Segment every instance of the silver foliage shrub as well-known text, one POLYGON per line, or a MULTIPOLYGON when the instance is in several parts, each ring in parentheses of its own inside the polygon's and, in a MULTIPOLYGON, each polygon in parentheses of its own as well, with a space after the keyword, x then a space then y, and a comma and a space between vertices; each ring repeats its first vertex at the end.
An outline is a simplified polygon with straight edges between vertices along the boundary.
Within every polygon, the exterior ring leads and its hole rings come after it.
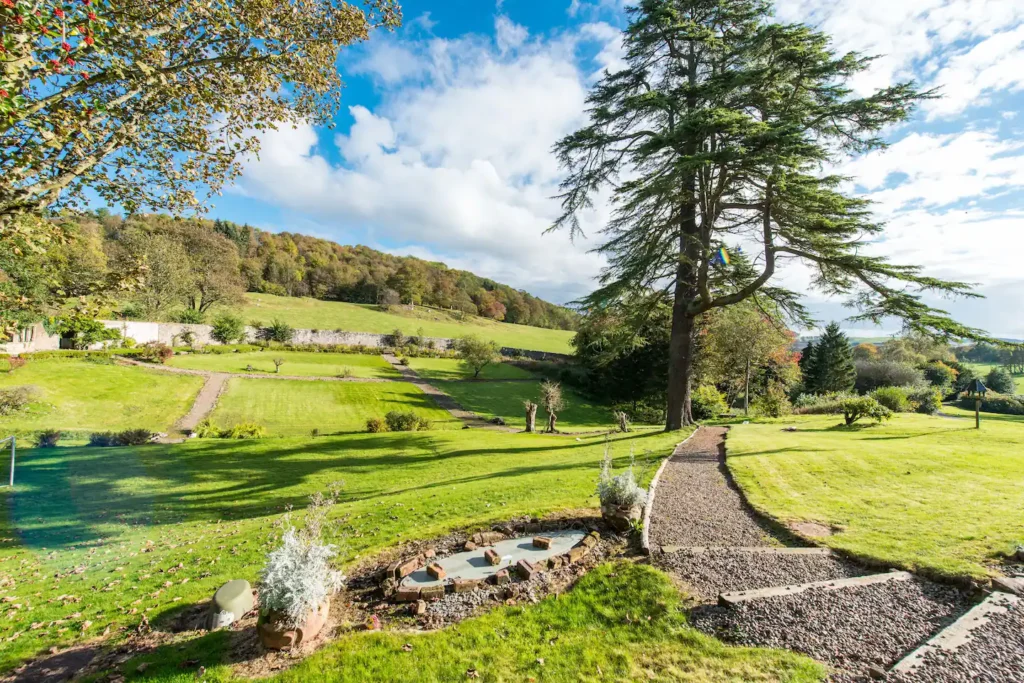
POLYGON ((606 446, 599 480, 597 488, 597 493, 602 505, 626 506, 631 507, 645 505, 647 498, 647 490, 639 485, 634 470, 634 459, 631 453, 630 464, 627 470, 618 475, 612 476, 612 460, 610 447, 606 446))
POLYGON ((260 578, 259 595, 261 612, 265 614, 272 611, 281 615, 284 627, 298 627, 327 598, 344 586, 345 576, 331 566, 330 560, 337 554, 337 546, 321 542, 321 533, 329 509, 336 499, 336 491, 329 498, 319 493, 313 495, 304 527, 298 529, 289 524, 289 517, 285 518, 286 527, 279 547, 270 553, 260 578))

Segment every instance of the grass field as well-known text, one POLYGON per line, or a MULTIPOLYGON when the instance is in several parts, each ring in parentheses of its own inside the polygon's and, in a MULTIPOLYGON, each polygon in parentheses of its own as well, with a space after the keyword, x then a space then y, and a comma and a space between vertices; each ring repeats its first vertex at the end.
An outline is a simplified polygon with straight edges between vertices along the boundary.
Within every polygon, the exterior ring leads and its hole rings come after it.
MULTIPOLYGON (((501 416, 510 426, 525 427, 525 416, 524 401, 531 400, 539 403, 540 383, 464 382, 434 382, 443 391, 449 394, 466 409, 486 417, 501 416)), ((563 395, 567 406, 558 415, 557 428, 566 431, 581 431, 613 428, 615 421, 609 408, 592 402, 563 386, 563 395)), ((543 426, 545 418, 544 411, 540 409, 537 416, 538 429, 543 426)))
POLYGON ((407 335, 422 334, 429 337, 452 338, 473 334, 509 347, 559 353, 571 353, 570 341, 575 333, 568 331, 547 329, 496 322, 485 318, 473 317, 471 321, 460 322, 441 312, 420 308, 413 311, 383 312, 371 305, 324 301, 308 298, 282 297, 264 294, 248 294, 246 306, 239 312, 247 322, 257 320, 266 323, 277 317, 294 327, 325 330, 341 329, 346 331, 388 334, 399 328, 407 335))
MULTIPOLYGON (((971 367, 984 379, 987 374, 993 369, 1001 366, 996 363, 966 363, 971 367)), ((1014 377, 1016 385, 1016 393, 1020 395, 1024 395, 1024 375, 1015 375, 1014 377)))
MULTIPOLYGON (((975 418, 975 411, 961 408, 958 405, 943 405, 942 412, 947 415, 969 419, 973 422, 975 418)), ((1013 422, 1024 424, 1024 416, 1008 415, 982 412, 981 417, 983 424, 990 420, 1013 422)))
MULTIPOLYGON (((473 372, 464 367, 462 362, 457 359, 441 358, 409 358, 409 367, 416 371, 422 377, 432 380, 448 380, 469 379, 473 378, 473 372)), ((495 363, 484 367, 480 374, 479 379, 483 380, 508 379, 529 379, 534 376, 525 370, 507 363, 495 363)))
POLYGON ((78 360, 52 360, 32 360, 22 368, 12 372, 0 374, 0 387, 30 385, 36 388, 38 400, 26 412, 0 418, 0 435, 28 435, 43 429, 58 429, 65 433, 65 441, 83 441, 90 432, 143 428, 155 431, 165 431, 187 412, 203 383, 203 378, 165 373, 158 371, 78 360))
MULTIPOLYGON (((208 599, 218 585, 231 578, 256 579, 268 547, 279 532, 272 524, 288 506, 303 507, 308 495, 343 480, 344 492, 328 536, 342 543, 342 563, 409 540, 436 536, 455 528, 559 510, 595 506, 594 488, 604 447, 604 437, 576 439, 464 430, 253 441, 194 440, 181 445, 134 448, 72 448, 22 452, 15 493, 0 489, 0 599, 11 597, 0 621, 0 670, 5 671, 28 656, 98 635, 109 626, 115 637, 123 625, 134 629, 144 614, 157 624, 186 606, 208 599)), ((612 438, 618 466, 625 465, 630 448, 660 458, 668 453, 681 436, 656 434, 612 438)), ((206 638, 194 648, 175 652, 175 664, 194 656, 211 669, 220 656, 206 638)), ((174 673, 194 681, 194 668, 174 673)))
POLYGON ((319 429, 322 435, 365 431, 367 418, 382 417, 390 410, 411 411, 432 421, 434 429, 462 429, 462 423, 440 408, 426 395, 412 384, 403 382, 369 383, 334 382, 313 382, 297 380, 272 380, 231 378, 212 415, 212 419, 220 426, 227 427, 243 422, 255 421, 265 425, 272 436, 308 436, 313 429, 319 429))
POLYGON ((1024 423, 1007 420, 988 420, 979 432, 970 421, 902 414, 886 424, 852 431, 835 428, 837 416, 789 419, 785 421, 734 426, 728 440, 730 470, 755 507, 779 519, 789 521, 808 520, 840 528, 838 533, 821 541, 827 545, 902 567, 952 576, 985 577, 1000 556, 1024 541, 1024 423), (797 425, 797 432, 782 432, 782 425, 797 425))
POLYGON ((260 352, 221 354, 198 354, 176 355, 167 363, 171 366, 205 371, 244 373, 250 364, 257 372, 273 374, 275 370, 274 358, 284 359, 285 363, 281 366, 280 373, 285 375, 335 377, 341 376, 347 369, 352 377, 369 378, 392 378, 400 376, 380 355, 367 355, 266 350, 260 352))

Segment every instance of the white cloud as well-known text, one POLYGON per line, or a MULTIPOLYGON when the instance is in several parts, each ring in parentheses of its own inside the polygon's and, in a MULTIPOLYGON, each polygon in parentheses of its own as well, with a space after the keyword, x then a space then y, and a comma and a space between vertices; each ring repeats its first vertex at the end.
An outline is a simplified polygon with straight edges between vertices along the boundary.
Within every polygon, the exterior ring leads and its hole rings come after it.
MULTIPOLYGON (((389 244, 400 252, 421 255, 565 301, 590 291, 602 262, 585 243, 572 244, 565 233, 543 234, 560 212, 555 196, 561 172, 551 150, 553 143, 582 124, 588 76, 576 64, 575 47, 579 41, 619 37, 607 32, 561 35, 548 40, 531 40, 525 30, 499 15, 494 43, 474 38, 451 41, 436 39, 424 43, 375 49, 414 55, 427 82, 393 88, 385 104, 372 111, 359 105, 349 109, 355 121, 348 133, 335 136, 334 144, 345 163, 333 165, 326 160, 333 155, 317 151, 318 137, 311 127, 288 128, 266 136, 260 158, 249 161, 240 186, 245 192, 309 214, 325 225, 365 228, 367 241, 389 244)), ((372 50, 362 62, 364 70, 382 66, 372 50)), ((398 77, 389 65, 376 76, 394 82, 398 77)), ((594 212, 586 223, 593 228, 604 221, 594 212)))

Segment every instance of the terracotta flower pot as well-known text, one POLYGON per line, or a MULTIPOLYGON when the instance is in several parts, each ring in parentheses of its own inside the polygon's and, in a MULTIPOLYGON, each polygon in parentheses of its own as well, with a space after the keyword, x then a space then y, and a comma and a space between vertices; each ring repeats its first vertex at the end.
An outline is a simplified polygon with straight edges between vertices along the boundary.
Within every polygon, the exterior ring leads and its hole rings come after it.
POLYGON ((607 524, 617 531, 624 532, 628 531, 632 528, 633 522, 640 520, 642 513, 642 508, 639 506, 627 506, 605 505, 602 508, 602 514, 603 518, 607 524))
POLYGON ((322 629, 328 618, 330 606, 330 598, 323 601, 315 610, 311 611, 305 621, 298 627, 285 626, 283 618, 273 611, 264 616, 260 617, 257 626, 258 635, 263 646, 268 649, 277 650, 284 650, 293 648, 315 637, 322 629))

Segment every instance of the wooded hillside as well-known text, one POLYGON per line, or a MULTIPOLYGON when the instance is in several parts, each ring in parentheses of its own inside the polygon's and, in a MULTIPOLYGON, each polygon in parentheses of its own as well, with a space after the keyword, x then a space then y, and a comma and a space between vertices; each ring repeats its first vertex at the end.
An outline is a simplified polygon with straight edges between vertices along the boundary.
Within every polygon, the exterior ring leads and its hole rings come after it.
POLYGON ((244 291, 357 303, 373 303, 387 307, 410 303, 452 310, 505 322, 554 329, 575 329, 578 315, 569 309, 543 301, 527 293, 465 271, 450 269, 444 264, 391 255, 363 246, 344 246, 327 240, 294 233, 272 233, 222 220, 180 219, 158 214, 136 215, 126 219, 103 210, 61 220, 77 223, 75 243, 62 250, 60 269, 72 274, 84 269, 95 271, 120 267, 130 261, 144 261, 148 269, 145 287, 128 302, 130 317, 161 317, 204 314, 212 307, 238 305, 244 291))

